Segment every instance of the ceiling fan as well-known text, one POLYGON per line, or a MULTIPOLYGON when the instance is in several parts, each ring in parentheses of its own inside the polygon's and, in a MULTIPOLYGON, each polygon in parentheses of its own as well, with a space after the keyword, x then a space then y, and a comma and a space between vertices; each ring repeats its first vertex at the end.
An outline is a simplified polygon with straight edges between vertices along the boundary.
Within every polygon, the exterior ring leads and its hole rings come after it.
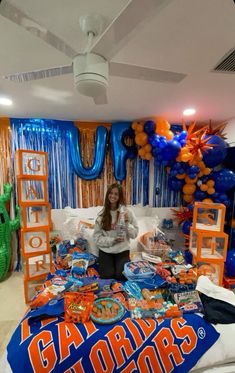
POLYGON ((142 26, 150 17, 155 15, 172 0, 129 0, 127 4, 109 26, 103 30, 103 20, 101 16, 95 15, 88 15, 80 18, 80 27, 87 37, 87 44, 83 53, 78 53, 57 36, 28 16, 22 11, 13 5, 7 0, 0 1, 0 15, 17 24, 63 53, 72 59, 72 65, 54 67, 46 69, 10 74, 2 77, 15 82, 23 82, 55 76, 73 73, 75 86, 82 95, 93 97, 95 104, 107 104, 107 92, 109 75, 114 76, 152 81, 161 82, 178 83, 186 76, 185 74, 126 64, 113 62, 111 60, 114 56, 124 45, 136 31, 138 27, 142 26))

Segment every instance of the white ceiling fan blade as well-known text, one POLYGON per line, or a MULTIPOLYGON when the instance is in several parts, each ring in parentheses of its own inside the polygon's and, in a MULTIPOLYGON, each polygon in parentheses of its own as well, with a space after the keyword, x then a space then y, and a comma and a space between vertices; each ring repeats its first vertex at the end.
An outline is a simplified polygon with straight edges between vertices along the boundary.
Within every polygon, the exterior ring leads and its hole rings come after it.
POLYGON ((110 62, 109 67, 109 74, 113 76, 135 79, 151 81, 162 82, 177 83, 184 79, 188 75, 181 73, 173 72, 155 69, 126 64, 120 63, 110 62))
POLYGON ((94 97, 93 98, 95 104, 98 105, 103 105, 108 104, 108 101, 106 92, 101 95, 94 97))
POLYGON ((0 3, 0 15, 8 19, 18 25, 26 29, 27 31, 41 39, 50 45, 66 55, 70 58, 72 58, 78 53, 74 49, 65 43, 64 41, 31 18, 19 9, 10 3, 6 0, 2 0, 0 3))
POLYGON ((128 41, 136 31, 137 27, 142 27, 144 23, 148 21, 150 17, 155 15, 172 0, 130 0, 126 6, 113 21, 108 27, 100 36, 95 42, 91 48, 91 52, 96 53, 103 56, 108 60, 112 59, 112 58, 128 41))
POLYGON ((62 66, 53 68, 37 70, 28 72, 23 72, 11 74, 3 76, 3 78, 12 81, 19 83, 46 78, 62 75, 68 74, 73 72, 73 67, 72 65, 68 65, 66 66, 62 66))

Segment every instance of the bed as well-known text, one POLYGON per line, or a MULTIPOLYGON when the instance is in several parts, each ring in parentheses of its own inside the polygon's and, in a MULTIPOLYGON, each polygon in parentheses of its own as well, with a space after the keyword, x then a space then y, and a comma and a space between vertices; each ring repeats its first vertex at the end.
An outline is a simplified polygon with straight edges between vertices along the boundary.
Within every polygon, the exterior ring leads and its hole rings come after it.
MULTIPOLYGON (((7 348, 6 355, 0 360, 0 372, 8 373, 12 371, 18 373, 29 372, 88 373, 105 373, 118 372, 122 373, 171 372, 225 372, 235 372, 235 350, 232 342, 235 336, 235 324, 221 324, 213 325, 209 323, 199 314, 188 314, 176 319, 167 319, 159 321, 153 319, 139 320, 131 319, 127 310, 122 319, 114 324, 101 325, 91 321, 84 324, 65 323, 62 316, 46 318, 42 320, 32 319, 32 311, 28 312, 19 324, 12 336, 7 348)), ((72 209, 68 208, 62 211, 58 210, 52 210, 52 219, 54 223, 54 230, 63 234, 73 234, 78 219, 92 222, 100 208, 86 209, 72 209)), ((149 229, 153 220, 157 221, 158 209, 149 209, 138 207, 135 212, 140 225, 140 234, 149 229)), ((161 211, 161 219, 169 216, 170 212, 167 208, 166 212, 161 211)), ((138 250, 137 241, 132 243, 132 250, 138 250)))

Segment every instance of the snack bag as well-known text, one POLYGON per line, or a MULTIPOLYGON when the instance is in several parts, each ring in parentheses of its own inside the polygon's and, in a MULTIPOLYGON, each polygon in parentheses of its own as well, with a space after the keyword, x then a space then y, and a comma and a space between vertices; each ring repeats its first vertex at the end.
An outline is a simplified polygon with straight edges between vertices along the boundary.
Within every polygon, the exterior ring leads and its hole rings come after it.
POLYGON ((54 277, 54 278, 50 280, 45 282, 44 287, 44 289, 38 294, 36 296, 30 303, 30 308, 36 308, 41 307, 46 304, 49 300, 56 298, 58 298, 57 299, 61 297, 63 292, 71 287, 74 284, 71 282, 66 280, 59 277, 54 277))
POLYGON ((70 293, 72 292, 67 292, 64 297, 64 312, 65 322, 83 323, 87 321, 89 321, 91 312, 93 307, 94 299, 94 294, 93 292, 89 292, 85 294, 76 292, 70 293))
POLYGON ((78 275, 82 275, 86 274, 86 271, 88 267, 89 263, 89 254, 87 253, 82 253, 74 252, 73 255, 72 260, 72 264, 71 273, 73 277, 76 277, 78 275))

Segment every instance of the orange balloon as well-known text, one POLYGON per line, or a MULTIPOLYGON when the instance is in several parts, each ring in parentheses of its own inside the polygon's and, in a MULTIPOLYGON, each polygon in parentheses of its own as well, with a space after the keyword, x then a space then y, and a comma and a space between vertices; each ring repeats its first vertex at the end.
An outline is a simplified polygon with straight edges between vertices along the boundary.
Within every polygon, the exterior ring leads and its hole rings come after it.
POLYGON ((132 127, 133 130, 136 130, 138 125, 138 122, 133 122, 131 127, 132 127))
POLYGON ((192 184, 185 184, 183 187, 183 193, 186 194, 191 195, 195 192, 196 188, 196 186, 192 184))
POLYGON ((151 152, 152 148, 151 144, 146 144, 144 147, 145 151, 147 152, 151 152))
POLYGON ((142 157, 144 156, 146 152, 145 151, 144 147, 143 147, 139 149, 138 152, 139 156, 142 157))
POLYGON ((206 198, 202 200, 202 202, 207 203, 213 203, 212 199, 208 198, 206 198))
POLYGON ((208 186, 206 184, 202 184, 200 187, 200 190, 203 191, 207 191, 208 190, 208 186))
POLYGON ((192 202, 194 198, 192 194, 184 194, 183 197, 184 201, 188 203, 192 202))
POLYGON ((169 130, 168 129, 165 133, 166 138, 167 140, 171 140, 174 136, 173 132, 169 130))
POLYGON ((184 174, 177 174, 176 177, 178 179, 184 179, 186 176, 185 172, 184 174))
POLYGON ((145 155, 145 159, 147 160, 151 160, 152 158, 152 154, 149 152, 148 151, 145 155))
POLYGON ((202 161, 201 160, 198 164, 198 167, 202 170, 206 168, 205 163, 202 161))
POLYGON ((209 186, 207 187, 214 187, 215 183, 214 180, 208 180, 206 184, 209 186))
POLYGON ((148 142, 148 136, 145 132, 142 132, 138 133, 135 137, 135 141, 137 145, 139 145, 143 146, 147 144, 148 142))
POLYGON ((158 118, 160 119, 157 119, 157 123, 156 124, 158 125, 156 126, 158 131, 158 129, 163 129, 168 130, 170 129, 170 125, 168 121, 162 118, 158 118))
POLYGON ((196 177, 193 179, 192 179, 188 176, 185 177, 185 182, 188 184, 195 184, 196 183, 198 178, 196 177))
POLYGON ((211 169, 209 168, 205 168, 203 171, 204 176, 205 175, 209 175, 211 173, 211 169))
POLYGON ((209 187, 207 190, 207 193, 210 195, 215 193, 215 189, 213 187, 209 187))
POLYGON ((160 129, 155 132, 160 136, 165 136, 166 130, 164 129, 160 129))
POLYGON ((143 132, 144 128, 144 125, 142 123, 138 123, 136 129, 136 130, 138 133, 143 132))

